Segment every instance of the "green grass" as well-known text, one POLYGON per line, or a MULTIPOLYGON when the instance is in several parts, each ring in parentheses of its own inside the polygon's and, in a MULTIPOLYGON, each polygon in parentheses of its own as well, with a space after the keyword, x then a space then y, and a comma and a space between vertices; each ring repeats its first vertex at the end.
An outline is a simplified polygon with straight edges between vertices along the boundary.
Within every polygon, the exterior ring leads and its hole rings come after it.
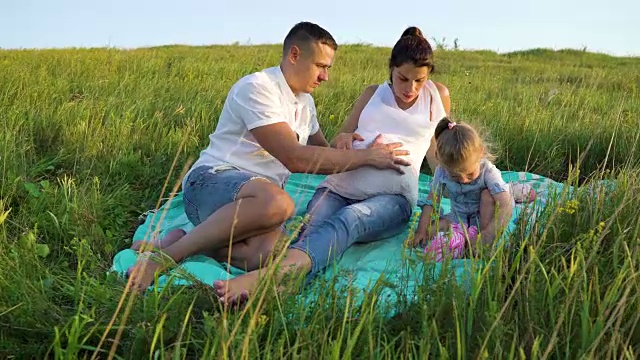
MULTIPOLYGON (((437 51, 435 78, 451 90, 453 118, 483 126, 498 151, 497 165, 503 170, 530 171, 575 185, 585 185, 572 197, 561 197, 545 211, 529 237, 516 232, 511 240, 516 246, 493 257, 494 266, 476 276, 470 296, 443 280, 424 284, 421 301, 407 304, 394 319, 386 320, 374 315, 374 295, 358 306, 329 289, 322 297, 323 308, 303 308, 289 296, 276 296, 266 287, 243 312, 222 311, 209 287, 175 288, 136 299, 124 320, 128 297, 110 327, 124 288, 124 281, 106 273, 116 252, 128 246, 140 214, 155 207, 177 181, 183 165, 205 146, 230 86, 241 76, 278 63, 279 47, 167 47, 135 50, 91 49, 0 51, 0 357, 33 358, 90 358, 99 344, 98 359, 113 350, 116 358, 343 358, 500 358, 636 358, 640 351, 639 249, 640 138, 640 60, 574 51, 533 50, 502 55, 491 52, 437 51), (617 181, 615 191, 589 190, 586 184, 604 179, 617 181)), ((339 50, 329 81, 314 94, 324 132, 331 138, 365 86, 385 80, 389 49, 346 45, 339 50)))

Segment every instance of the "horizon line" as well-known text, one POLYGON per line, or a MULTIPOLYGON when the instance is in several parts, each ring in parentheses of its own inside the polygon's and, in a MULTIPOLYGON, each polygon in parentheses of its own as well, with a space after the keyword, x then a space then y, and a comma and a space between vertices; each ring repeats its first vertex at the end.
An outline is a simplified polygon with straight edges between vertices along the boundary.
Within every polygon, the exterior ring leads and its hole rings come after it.
MULTIPOLYGON (((4 47, 0 44, 0 51, 27 51, 50 50, 114 49, 119 50, 134 50, 173 47, 240 47, 263 46, 282 46, 282 43, 255 43, 235 41, 224 43, 193 44, 183 43, 171 43, 152 45, 126 46, 109 45, 95 46, 76 46, 72 45, 66 46, 36 47, 4 47)), ((499 50, 484 48, 468 48, 460 47, 456 48, 448 44, 434 44, 430 41, 434 51, 443 51, 491 52, 500 55, 537 50, 545 50, 554 52, 567 51, 572 51, 603 55, 619 58, 639 58, 640 54, 630 53, 625 55, 621 55, 606 51, 590 50, 587 45, 580 48, 568 47, 561 47, 555 48, 542 46, 516 49, 512 50, 499 50)), ((349 47, 362 46, 366 47, 392 49, 392 46, 372 43, 363 41, 361 42, 347 42, 339 44, 339 48, 345 46, 349 47)), ((433 42, 438 42, 434 38, 433 42)))

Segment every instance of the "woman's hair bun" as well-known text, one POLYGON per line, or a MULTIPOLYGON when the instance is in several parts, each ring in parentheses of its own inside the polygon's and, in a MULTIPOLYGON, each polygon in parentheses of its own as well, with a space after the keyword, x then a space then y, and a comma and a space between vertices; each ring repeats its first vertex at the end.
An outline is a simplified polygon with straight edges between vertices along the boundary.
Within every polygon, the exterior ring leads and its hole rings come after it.
POLYGON ((418 28, 414 26, 410 26, 412 27, 409 27, 403 32, 401 37, 408 36, 416 36, 422 38, 424 38, 424 36, 421 30, 418 28))

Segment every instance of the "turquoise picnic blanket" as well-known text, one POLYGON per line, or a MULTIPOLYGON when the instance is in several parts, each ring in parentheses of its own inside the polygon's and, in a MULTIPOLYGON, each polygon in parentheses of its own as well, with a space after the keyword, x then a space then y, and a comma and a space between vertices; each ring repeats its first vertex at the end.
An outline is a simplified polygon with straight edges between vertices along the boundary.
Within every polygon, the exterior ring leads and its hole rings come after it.
MULTIPOLYGON (((336 287, 348 287, 352 297, 371 291, 375 286, 380 292, 378 298, 381 303, 379 307, 389 315, 393 315, 396 302, 414 296, 417 287, 425 281, 436 279, 445 269, 449 275, 453 275, 460 284, 465 284, 477 270, 477 260, 461 259, 447 261, 446 267, 444 263, 430 263, 422 260, 420 251, 406 247, 404 243, 413 232, 417 222, 412 221, 402 234, 371 243, 354 245, 345 252, 339 261, 329 267, 317 278, 319 283, 322 278, 329 281, 336 287), (428 267, 428 275, 425 279, 425 268, 428 267)), ((169 273, 158 278, 157 287, 162 288, 168 284, 177 285, 191 284, 195 278, 205 284, 212 285, 215 280, 228 279, 243 274, 243 270, 231 267, 203 255, 197 255, 186 259, 169 273)), ((194 227, 188 220, 183 210, 182 192, 179 192, 165 202, 159 209, 148 211, 144 223, 138 227, 133 236, 133 242, 150 239, 153 232, 161 237, 178 227, 188 232, 194 227)), ((549 195, 555 189, 561 190, 564 185, 538 175, 524 172, 502 172, 503 179, 509 183, 528 183, 537 191, 537 200, 529 204, 517 204, 512 220, 502 240, 508 239, 508 235, 515 227, 519 216, 525 206, 535 209, 540 209, 544 206, 549 195)), ((305 214, 306 206, 313 194, 317 185, 324 179, 324 175, 293 174, 284 188, 293 198, 296 204, 296 215, 289 224, 305 214)), ((136 251, 126 248, 115 255, 111 270, 125 277, 127 269, 134 265, 138 255, 136 251)), ((432 178, 424 173, 420 175, 420 199, 425 199, 432 178)), ((305 291, 306 301, 313 301, 320 289, 309 286, 305 291)), ((442 205, 445 212, 451 208, 448 200, 444 199, 442 205)), ((414 212, 415 220, 420 212, 419 203, 414 212)), ((536 211, 531 212, 527 211, 528 216, 535 216, 536 211)))

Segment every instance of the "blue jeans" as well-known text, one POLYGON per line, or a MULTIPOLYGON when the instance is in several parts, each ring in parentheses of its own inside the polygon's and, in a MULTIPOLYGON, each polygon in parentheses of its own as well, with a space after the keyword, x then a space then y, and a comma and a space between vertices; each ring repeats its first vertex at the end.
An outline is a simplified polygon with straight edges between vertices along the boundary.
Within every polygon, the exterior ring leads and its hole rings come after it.
POLYGON ((311 278, 326 267, 329 263, 339 258, 349 246, 355 243, 366 243, 384 239, 402 233, 409 221, 413 210, 408 200, 400 195, 378 195, 365 200, 354 200, 343 197, 325 188, 318 188, 307 206, 307 211, 310 215, 309 223, 302 229, 299 241, 289 247, 305 252, 310 258, 312 263, 312 268, 307 277, 311 278))

